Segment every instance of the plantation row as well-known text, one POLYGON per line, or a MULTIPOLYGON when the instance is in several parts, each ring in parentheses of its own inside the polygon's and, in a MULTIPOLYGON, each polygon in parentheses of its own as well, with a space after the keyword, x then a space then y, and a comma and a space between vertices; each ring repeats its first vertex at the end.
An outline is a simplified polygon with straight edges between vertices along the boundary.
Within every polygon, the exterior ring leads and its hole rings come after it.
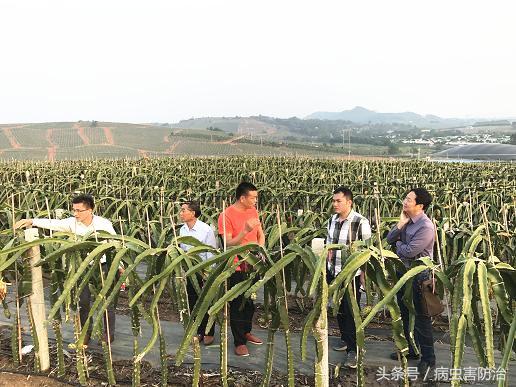
MULTIPOLYGON (((44 217, 57 208, 69 209, 70 199, 74 192, 92 193, 97 198, 97 213, 112 220, 127 235, 134 235, 134 230, 145 226, 149 220, 158 228, 170 223, 170 217, 177 217, 178 201, 197 198, 203 207, 204 219, 214 224, 224 201, 231 203, 234 189, 240 181, 250 181, 259 188, 260 196, 258 206, 266 228, 274 225, 274 210, 279 204, 283 219, 317 228, 324 224, 331 211, 331 193, 337 185, 348 185, 355 194, 355 208, 374 224, 374 210, 376 206, 381 217, 399 216, 403 195, 411 186, 425 186, 433 195, 435 200, 429 212, 451 237, 461 233, 468 235, 479 225, 483 224, 484 209, 489 223, 497 233, 514 231, 516 187, 516 164, 444 164, 420 162, 343 162, 324 160, 269 158, 235 158, 208 158, 160 159, 140 161, 114 161, 38 163, 29 162, 3 163, 0 170, 0 202, 2 206, 0 217, 0 227, 8 230, 12 225, 10 205, 13 193, 16 213, 19 217, 44 217), (297 216, 299 209, 304 211, 302 216, 297 216)), ((509 248, 513 245, 500 234, 502 245, 509 248)), ((503 256, 509 258, 515 256, 508 251, 503 256)))
MULTIPOLYGON (((503 350, 502 369, 507 367, 516 328, 514 315, 516 240, 516 164, 441 164, 421 162, 348 162, 302 159, 237 157, 232 158, 195 158, 128 161, 33 163, 27 162, 5 163, 0 170, 0 229, 0 274, 11 282, 19 281, 19 298, 30 292, 29 268, 21 256, 31 245, 42 245, 42 268, 50 279, 53 305, 48 317, 59 340, 61 317, 75 315, 78 296, 90 278, 98 278, 98 265, 88 265, 107 253, 111 268, 105 279, 92 288, 98 296, 90 314, 95 333, 101 335, 102 314, 118 295, 112 291, 127 281, 135 336, 133 384, 138 385, 141 361, 156 341, 160 343, 164 383, 166 379, 166 339, 161 333, 157 303, 166 294, 185 315, 185 334, 175 360, 180 364, 191 345, 196 355, 195 377, 199 377, 200 357, 199 343, 192 339, 204 314, 209 313, 211 325, 217 320, 221 327, 221 376, 223 384, 227 384, 227 302, 241 293, 249 297, 264 286, 264 308, 269 319, 269 343, 278 330, 282 330, 287 343, 289 385, 294 384, 294 369, 286 292, 313 298, 315 307, 307 314, 302 334, 301 355, 306 356, 306 341, 311 333, 319 343, 327 337, 326 305, 329 298, 337 305, 359 267, 366 267, 367 278, 366 295, 370 311, 362 316, 354 304, 354 316, 357 327, 359 385, 364 383, 363 364, 364 328, 385 307, 391 316, 394 342, 402 354, 407 354, 407 340, 399 323, 399 309, 395 296, 397 290, 425 268, 431 268, 438 281, 438 292, 447 302, 454 368, 460 368, 466 333, 472 341, 480 366, 494 367, 494 349, 503 350), (223 208, 231 203, 234 190, 240 181, 250 181, 259 188, 258 208, 266 237, 265 249, 255 245, 215 250, 191 240, 177 237, 178 209, 181 200, 198 199, 204 211, 201 219, 213 225, 223 208), (313 237, 324 237, 326 224, 331 212, 331 193, 337 185, 348 185, 355 194, 354 208, 370 219, 374 234, 369 242, 356 244, 337 279, 327 286, 323 273, 327 250, 316 255, 309 246, 313 237), (425 186, 435 198, 428 214, 435 219, 438 241, 435 262, 421 258, 419 265, 406 270, 386 242, 385 234, 399 215, 404 192, 415 186, 425 186), (119 236, 103 236, 86 240, 59 233, 29 244, 13 233, 12 226, 20 218, 54 217, 57 208, 70 209, 70 198, 77 192, 88 192, 96 197, 98 214, 111 219, 119 236), (231 260, 238 253, 256 268, 252 278, 235 288, 225 289, 225 280, 237 269, 231 260), (185 280, 204 272, 206 281, 196 306, 190 309, 186 303, 185 280), (153 335, 148 343, 139 342, 138 333, 141 317, 152 323, 153 335), (213 251, 213 256, 207 263, 200 260, 199 253, 213 251), (197 246, 186 253, 179 248, 180 241, 197 246), (119 262, 124 262, 126 270, 120 278, 116 274, 119 262), (146 264, 146 276, 137 275, 137 267, 146 264), (374 301, 373 293, 381 295, 374 301), (262 279, 254 284, 254 277, 262 279)), ((77 325, 77 373, 82 384, 87 382, 87 366, 82 347, 87 330, 77 325)), ((324 385, 325 374, 325 348, 318 346, 315 364, 316 385, 324 385)), ((274 347, 268 349, 264 381, 267 386, 272 370, 274 347)), ((104 348, 108 382, 114 383, 109 348, 104 348)), ((63 353, 58 351, 56 360, 60 374, 64 372, 63 353)), ((12 307, 4 302, 4 307, 15 319, 12 307)), ((13 358, 17 358, 16 340, 13 340, 13 358)), ((402 356, 402 366, 407 369, 406 359, 402 356)), ((339 244, 326 249, 341 249, 339 244)))

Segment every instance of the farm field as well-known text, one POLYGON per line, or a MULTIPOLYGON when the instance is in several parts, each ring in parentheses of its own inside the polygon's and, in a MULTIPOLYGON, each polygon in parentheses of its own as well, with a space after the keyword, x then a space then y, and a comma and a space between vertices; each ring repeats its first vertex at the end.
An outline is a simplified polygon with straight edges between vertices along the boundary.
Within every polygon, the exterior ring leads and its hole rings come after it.
MULTIPOLYGON (((205 129, 218 123, 207 119, 203 121, 207 126, 203 128, 171 128, 164 126, 107 122, 95 122, 94 125, 88 121, 27 124, 0 124, 0 160, 43 160, 54 161, 61 160, 137 158, 172 156, 300 156, 308 156, 330 158, 340 158, 348 156, 348 147, 296 142, 286 143, 266 132, 270 129, 264 128, 262 134, 254 136, 205 129)), ((388 147, 380 145, 352 144, 349 150, 352 156, 388 157, 388 147)), ((399 149, 400 155, 416 157, 413 146, 400 145, 399 149)), ((422 148, 420 154, 421 158, 427 156, 431 149, 422 148)))
POLYGON ((314 147, 306 149, 291 148, 284 146, 262 146, 251 144, 239 143, 237 139, 223 132, 203 129, 172 129, 165 127, 140 124, 130 124, 106 122, 97 122, 93 128, 89 122, 80 121, 73 123, 54 123, 7 125, 0 125, 0 159, 9 160, 47 160, 51 161, 62 160, 124 158, 136 158, 159 157, 170 155, 224 156, 229 155, 290 155, 339 156, 338 151, 319 150, 314 147))
MULTIPOLYGON (((364 338, 374 324, 388 330, 392 346, 406 352, 407 340, 397 321, 400 313, 393 288, 401 281, 410 281, 419 267, 429 268, 436 277, 437 292, 446 304, 445 312, 434 321, 448 333, 451 356, 439 360, 441 366, 461 370, 465 350, 474 351, 479 367, 501 371, 514 369, 514 354, 516 279, 516 165, 512 163, 436 163, 420 161, 346 161, 307 157, 264 157, 265 151, 259 156, 191 157, 160 157, 150 152, 141 159, 0 162, 0 278, 11 284, 3 308, 13 325, 9 350, 14 368, 19 362, 17 301, 26 309, 26 295, 31 292, 30 266, 24 256, 30 246, 41 246, 42 267, 49 289, 47 317, 57 343, 50 362, 56 374, 86 385, 90 380, 84 346, 85 330, 73 323, 81 286, 89 286, 84 279, 90 277, 90 287, 98 296, 90 321, 96 338, 101 335, 103 311, 118 298, 116 290, 125 281, 127 310, 133 329, 125 333, 130 337, 135 356, 127 361, 132 385, 141 385, 145 359, 155 342, 159 347, 161 380, 155 383, 166 384, 169 364, 181 365, 188 359, 200 359, 192 363, 192 384, 200 377, 202 351, 193 334, 205 311, 220 328, 220 349, 219 379, 221 384, 228 382, 227 353, 232 347, 224 305, 239 292, 248 297, 259 291, 262 323, 267 330, 267 343, 279 336, 285 343, 286 366, 280 370, 290 387, 300 381, 294 354, 313 361, 312 384, 325 386, 325 375, 335 385, 339 383, 338 368, 321 360, 329 349, 315 345, 312 353, 307 353, 307 341, 322 342, 332 333, 320 323, 337 312, 335 308, 326 309, 327 301, 340 299, 359 266, 366 269, 365 313, 354 313, 359 343, 358 369, 351 374, 354 383, 364 386, 371 376, 364 338), (250 181, 259 188, 258 209, 267 240, 263 248, 256 245, 214 250, 209 266, 203 263, 198 253, 207 248, 202 246, 185 253, 178 246, 179 204, 185 200, 199 200, 202 208, 201 219, 216 228, 218 214, 233 201, 234 190, 241 181, 250 181), (322 270, 328 252, 312 251, 311 240, 324 236, 331 211, 331 194, 338 185, 347 185, 355 193, 354 208, 370 220, 374 233, 368 243, 353 245, 339 280, 327 285, 322 270), (423 260, 399 277, 400 262, 385 239, 386 233, 398 219, 405 193, 416 186, 426 187, 435 198, 427 214, 435 220, 437 240, 434 261, 423 260), (69 211, 71 197, 79 192, 94 194, 97 204, 96 213, 112 221, 118 237, 94 236, 85 239, 41 230, 37 242, 25 242, 21 231, 12 232, 14 222, 23 218, 55 217, 57 208, 69 211), (248 281, 238 289, 225 287, 224 279, 237 269, 231 263, 236 254, 243 256, 254 266, 258 282, 248 281), (199 295, 199 307, 191 308, 185 301, 185 280, 202 273, 209 289, 199 295), (183 337, 172 346, 160 328, 171 314, 184 325, 183 337), (72 360, 64 360, 61 330, 66 326, 76 332, 72 360), (106 253, 114 274, 100 280, 97 265, 88 265, 89 260, 97 261, 106 253), (120 261, 127 268, 121 278, 114 275, 120 261), (291 334, 300 331, 299 346, 293 347, 291 334), (144 341, 139 333, 140 326, 147 330, 144 341), (163 309, 163 302, 168 301, 172 312, 163 309), (293 320, 296 307, 300 316, 293 320)), ((97 351, 97 372, 106 383, 115 384, 110 348, 106 344, 97 351)), ((259 379, 268 386, 276 363, 275 346, 269 345, 264 356, 265 366, 259 379)), ((195 148, 197 141, 183 141, 170 151, 177 155, 195 148)), ((252 144, 217 144, 249 152, 252 144)), ((100 142, 105 130, 86 133, 100 142)), ((38 366, 38 359, 30 356, 21 360, 38 366)), ((76 148, 104 147, 110 145, 93 143, 76 148)), ((113 140, 117 143, 117 126, 110 126, 113 140)), ((399 366, 407 372, 407 362, 401 356, 399 366)), ((26 333, 35 341, 34 329, 26 333)))

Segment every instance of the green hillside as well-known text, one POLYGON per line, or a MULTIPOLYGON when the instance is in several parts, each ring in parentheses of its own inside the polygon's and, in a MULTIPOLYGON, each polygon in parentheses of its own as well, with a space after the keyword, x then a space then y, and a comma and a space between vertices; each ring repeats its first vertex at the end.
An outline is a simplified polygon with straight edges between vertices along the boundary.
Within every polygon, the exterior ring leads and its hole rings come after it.
MULTIPOLYGON (((273 136, 275 129, 257 120, 245 119, 234 119, 232 130, 224 131, 219 126, 229 129, 227 125, 219 125, 223 122, 207 120, 201 124, 197 123, 193 128, 187 128, 140 124, 86 121, 25 124, 0 124, 0 159, 9 160, 13 159, 18 160, 30 159, 39 160, 50 160, 110 158, 130 158, 184 155, 199 155, 203 156, 222 155, 299 155, 332 157, 344 155, 342 149, 296 144, 286 145, 273 140, 273 136), (238 131, 240 127, 251 128, 256 131, 253 137, 241 135, 238 131)), ((363 147, 356 149, 358 154, 382 154, 386 149, 371 149, 363 147)))

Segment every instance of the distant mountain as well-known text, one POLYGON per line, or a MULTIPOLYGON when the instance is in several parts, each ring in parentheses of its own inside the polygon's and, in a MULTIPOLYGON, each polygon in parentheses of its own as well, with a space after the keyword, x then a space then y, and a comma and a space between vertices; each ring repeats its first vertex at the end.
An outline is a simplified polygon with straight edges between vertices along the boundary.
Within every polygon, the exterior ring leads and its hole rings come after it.
POLYGON ((442 118, 435 115, 421 115, 413 112, 391 113, 380 113, 358 106, 352 109, 339 112, 316 112, 304 118, 307 119, 335 120, 343 120, 350 121, 362 124, 396 123, 414 125, 418 127, 440 128, 444 128, 469 125, 475 122, 475 119, 442 118))

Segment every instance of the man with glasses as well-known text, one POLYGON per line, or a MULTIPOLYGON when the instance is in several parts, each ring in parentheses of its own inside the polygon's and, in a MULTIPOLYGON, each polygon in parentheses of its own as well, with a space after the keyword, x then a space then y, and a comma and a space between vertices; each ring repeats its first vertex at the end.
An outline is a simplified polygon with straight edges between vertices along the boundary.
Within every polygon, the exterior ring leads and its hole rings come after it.
MULTIPOLYGON (((408 270, 416 258, 425 257, 433 258, 433 251, 435 239, 435 232, 433 222, 425 213, 432 201, 432 195, 424 188, 415 188, 408 193, 403 201, 403 208, 398 222, 390 231, 387 236, 387 240, 395 249, 397 255, 408 270)), ((412 284, 412 300, 415 311, 414 341, 421 351, 421 359, 418 365, 418 372, 424 379, 428 375, 433 376, 430 372, 435 367, 436 361, 433 340, 433 335, 431 317, 425 314, 423 306, 423 298, 420 284, 430 276, 429 270, 425 270, 417 275, 412 284)), ((420 358, 409 339, 410 332, 409 311, 403 300, 406 286, 403 286, 397 294, 397 298, 403 322, 404 332, 409 344, 409 350, 407 358, 416 360, 420 358)), ((390 355, 392 359, 397 360, 399 355, 396 351, 390 355)), ((401 276, 402 272, 397 274, 401 276)))
MULTIPOLYGON (((256 207, 258 196, 257 188, 253 184, 246 182, 241 182, 236 190, 236 201, 219 216, 218 223, 219 234, 224 238, 226 246, 236 246, 254 243, 264 246, 265 242, 265 237, 256 207)), ((236 356, 249 356, 247 342, 257 345, 263 344, 262 340, 252 334, 252 321, 255 309, 253 301, 241 295, 230 302, 230 325, 234 339, 235 351, 236 356)), ((246 280, 249 272, 253 268, 244 261, 238 267, 228 281, 229 289, 246 280)), ((234 257, 236 263, 239 257, 234 257)))
MULTIPOLYGON (((191 236, 205 244, 217 248, 214 232, 210 226, 197 218, 201 215, 200 204, 194 200, 182 203, 180 211, 180 218, 184 223, 179 232, 179 236, 191 236)), ((206 335, 206 328, 208 321, 208 315, 205 315, 197 331, 199 339, 205 345, 209 345, 213 343, 214 339, 214 324, 206 335)), ((198 299, 198 295, 190 279, 187 280, 187 293, 190 311, 193 309, 198 299)), ((204 260, 211 258, 211 253, 206 252, 199 255, 204 260)), ((180 246, 184 251, 188 251, 192 246, 181 243, 180 246)), ((203 278, 198 274, 197 279, 201 289, 203 285, 203 278)))
MULTIPOLYGON (((57 231, 70 232, 82 236, 100 231, 104 231, 112 235, 117 235, 111 222, 107 219, 93 214, 95 204, 92 195, 80 194, 72 199, 72 207, 73 217, 62 219, 36 218, 32 219, 23 219, 15 223, 14 228, 16 229, 24 227, 35 227, 57 231)), ((88 315, 90 311, 91 295, 89 286, 85 286, 79 297, 79 310, 81 326, 85 324, 88 315)), ((104 332, 103 339, 106 343, 109 337, 110 342, 114 342, 115 316, 115 307, 112 303, 107 309, 108 315, 108 324, 106 324, 106 318, 104 318, 104 332), (109 330, 106 330, 106 326, 109 326, 109 330)), ((105 254, 100 260, 103 272, 107 275, 108 268, 105 254)), ((92 327, 90 323, 88 332, 85 338, 84 344, 87 345, 90 339, 92 327)))

